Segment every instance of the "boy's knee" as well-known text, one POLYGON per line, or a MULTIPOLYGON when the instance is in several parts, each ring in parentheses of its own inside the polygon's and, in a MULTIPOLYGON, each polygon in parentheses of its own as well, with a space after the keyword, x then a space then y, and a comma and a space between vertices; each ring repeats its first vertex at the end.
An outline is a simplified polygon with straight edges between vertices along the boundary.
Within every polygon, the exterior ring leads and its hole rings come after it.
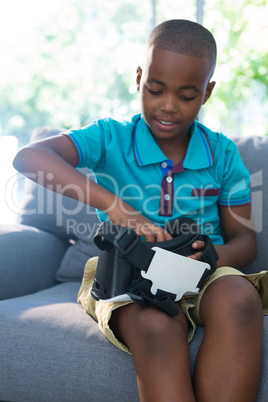
POLYGON ((243 277, 239 276, 227 276, 217 280, 210 285, 204 295, 204 305, 201 304, 201 314, 203 314, 204 318, 212 315, 220 320, 228 321, 232 321, 238 325, 242 326, 252 324, 254 320, 259 319, 262 315, 262 308, 259 295, 253 285, 243 277))
POLYGON ((252 325, 256 319, 262 318, 262 308, 260 298, 256 290, 251 283, 248 282, 248 286, 243 287, 237 291, 237 294, 233 294, 233 296, 229 307, 230 311, 230 315, 232 316, 234 320, 242 326, 252 325))

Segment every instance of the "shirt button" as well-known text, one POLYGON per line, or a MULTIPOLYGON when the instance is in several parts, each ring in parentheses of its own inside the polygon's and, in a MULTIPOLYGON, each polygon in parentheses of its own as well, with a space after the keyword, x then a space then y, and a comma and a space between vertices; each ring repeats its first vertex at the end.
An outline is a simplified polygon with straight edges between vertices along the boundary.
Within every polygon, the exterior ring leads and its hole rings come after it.
POLYGON ((166 178, 166 182, 171 183, 173 182, 173 178, 171 176, 167 176, 166 178))
POLYGON ((167 162, 162 162, 162 165, 161 163, 162 168, 167 168, 168 165, 167 162))
POLYGON ((164 196, 164 200, 167 201, 169 201, 171 197, 170 196, 169 194, 165 194, 164 196))

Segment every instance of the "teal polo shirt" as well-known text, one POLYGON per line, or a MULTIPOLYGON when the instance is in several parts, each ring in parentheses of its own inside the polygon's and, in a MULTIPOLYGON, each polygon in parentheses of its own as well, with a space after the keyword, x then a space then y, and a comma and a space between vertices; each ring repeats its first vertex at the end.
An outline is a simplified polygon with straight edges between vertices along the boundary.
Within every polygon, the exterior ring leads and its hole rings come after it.
MULTIPOLYGON (((191 127, 191 135, 186 154, 182 161, 175 166, 164 154, 155 141, 147 125, 141 115, 135 115, 130 122, 125 121, 119 122, 111 118, 96 120, 86 126, 76 130, 72 130, 66 134, 72 141, 77 151, 79 159, 78 168, 86 167, 92 170, 96 178, 96 182, 118 196, 147 218, 161 226, 169 220, 185 216, 193 218, 199 225, 202 233, 210 236, 214 244, 223 244, 220 228, 220 220, 218 212, 218 205, 229 207, 250 203, 249 174, 241 159, 236 146, 231 140, 219 133, 213 132, 203 125, 195 121, 191 127)), ((109 219, 104 212, 97 210, 100 221, 109 219)))

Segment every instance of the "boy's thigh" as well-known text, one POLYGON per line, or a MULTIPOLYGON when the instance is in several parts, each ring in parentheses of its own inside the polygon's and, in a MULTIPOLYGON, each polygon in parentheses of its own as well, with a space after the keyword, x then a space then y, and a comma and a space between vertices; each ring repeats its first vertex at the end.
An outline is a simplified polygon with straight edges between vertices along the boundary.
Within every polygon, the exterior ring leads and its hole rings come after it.
POLYGON ((114 310, 109 322, 110 327, 118 339, 123 343, 129 346, 129 342, 133 339, 141 338, 146 339, 146 335, 150 339, 150 335, 159 336, 159 337, 164 336, 168 338, 169 334, 180 333, 187 341, 188 331, 188 322, 179 304, 176 303, 180 312, 177 316, 172 317, 154 306, 149 306, 143 307, 135 303, 131 303, 114 310))

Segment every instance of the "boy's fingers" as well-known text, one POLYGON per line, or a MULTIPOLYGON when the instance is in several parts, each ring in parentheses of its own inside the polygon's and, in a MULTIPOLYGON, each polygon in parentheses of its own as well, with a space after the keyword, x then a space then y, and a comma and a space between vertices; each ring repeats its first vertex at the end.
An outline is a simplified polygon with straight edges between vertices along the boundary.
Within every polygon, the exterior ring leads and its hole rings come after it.
POLYGON ((205 245, 206 244, 202 241, 198 240, 199 241, 194 241, 196 242, 192 243, 192 248, 199 250, 197 249, 203 249, 205 245))
POLYGON ((156 240, 158 242, 160 242, 170 240, 172 239, 172 236, 166 231, 165 230, 161 230, 161 231, 157 233, 156 240))
POLYGON ((170 233, 165 230, 164 229, 165 239, 165 240, 169 240, 173 239, 173 238, 170 233))
MULTIPOLYGON (((204 242, 199 240, 200 241, 194 241, 196 242, 192 243, 192 248, 196 250, 203 250, 203 249, 205 245, 205 243, 204 242)), ((198 252, 196 252, 193 254, 188 257, 195 260, 200 260, 201 258, 202 251, 198 252)))
POLYGON ((165 230, 157 226, 156 226, 154 231, 155 235, 155 241, 159 242, 164 241, 171 240, 172 238, 172 236, 165 230))
POLYGON ((137 224, 136 229, 135 227, 136 233, 140 236, 141 236, 145 238, 145 241, 150 242, 155 242, 156 235, 149 224, 137 224))
POLYGON ((200 260, 201 258, 202 253, 200 252, 193 254, 187 257, 192 259, 195 260, 200 260))
POLYGON ((146 241, 149 242, 159 242, 168 240, 172 239, 172 237, 169 233, 158 226, 156 225, 148 225, 144 224, 146 225, 139 225, 137 229, 137 233, 141 236, 144 236, 146 241))

